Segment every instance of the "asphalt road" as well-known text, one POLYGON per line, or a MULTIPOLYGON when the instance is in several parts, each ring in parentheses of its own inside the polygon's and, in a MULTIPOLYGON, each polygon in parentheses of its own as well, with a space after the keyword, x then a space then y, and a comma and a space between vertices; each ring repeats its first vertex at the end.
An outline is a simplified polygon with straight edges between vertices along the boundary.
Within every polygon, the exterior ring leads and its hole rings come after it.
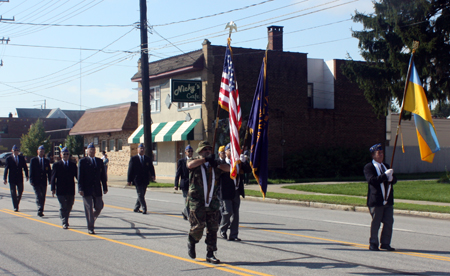
POLYGON ((239 236, 243 242, 230 242, 219 238, 217 257, 222 260, 222 265, 212 265, 205 262, 206 246, 203 239, 197 246, 197 260, 188 258, 186 244, 189 224, 181 218, 182 195, 149 191, 147 197, 150 213, 146 215, 131 212, 137 195, 134 189, 110 188, 108 194, 104 196, 105 208, 96 223, 96 235, 88 235, 81 198, 77 196, 72 213, 69 230, 62 229, 58 213, 59 204, 56 198, 48 196, 43 219, 37 216, 34 194, 29 183, 25 183, 25 190, 18 214, 12 211, 12 204, 9 194, 9 187, 2 185, 0 191, 0 275, 207 275, 389 275, 450 275, 449 245, 450 241, 450 222, 446 220, 400 216, 395 216, 394 231, 392 246, 398 248, 396 252, 372 252, 368 250, 368 241, 370 217, 368 213, 350 212, 245 201, 241 205, 241 226, 239 236))

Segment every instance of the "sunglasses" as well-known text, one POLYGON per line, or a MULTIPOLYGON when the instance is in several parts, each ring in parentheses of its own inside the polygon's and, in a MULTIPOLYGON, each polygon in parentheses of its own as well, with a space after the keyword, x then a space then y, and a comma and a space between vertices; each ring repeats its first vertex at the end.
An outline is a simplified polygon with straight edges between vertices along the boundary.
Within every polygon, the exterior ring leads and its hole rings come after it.
POLYGON ((65 153, 62 155, 66 156, 67 155, 71 155, 69 153, 65 153))
POLYGON ((188 150, 188 152, 193 152, 193 150, 188 150))

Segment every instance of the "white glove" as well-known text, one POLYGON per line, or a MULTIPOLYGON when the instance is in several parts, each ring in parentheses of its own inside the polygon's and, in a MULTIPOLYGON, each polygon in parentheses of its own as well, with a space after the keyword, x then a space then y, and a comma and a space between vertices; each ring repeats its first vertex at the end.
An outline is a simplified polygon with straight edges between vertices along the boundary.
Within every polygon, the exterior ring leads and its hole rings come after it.
POLYGON ((394 172, 393 169, 389 169, 385 171, 385 173, 389 180, 390 177, 391 178, 394 172))
POLYGON ((240 161, 244 163, 245 162, 247 161, 247 157, 243 154, 241 154, 240 157, 240 161))
POLYGON ((393 175, 392 175, 388 177, 388 182, 392 182, 393 180, 393 175))

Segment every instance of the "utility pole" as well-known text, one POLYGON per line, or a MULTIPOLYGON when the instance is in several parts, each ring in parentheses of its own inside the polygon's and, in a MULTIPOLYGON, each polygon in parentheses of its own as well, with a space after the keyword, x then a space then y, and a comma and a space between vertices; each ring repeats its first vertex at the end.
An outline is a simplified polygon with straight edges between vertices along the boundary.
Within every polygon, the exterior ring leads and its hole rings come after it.
POLYGON ((149 76, 148 53, 148 48, 147 25, 147 11, 146 0, 140 0, 140 24, 141 46, 141 80, 142 92, 143 114, 144 141, 145 149, 145 154, 151 158, 151 162, 153 162, 153 151, 152 140, 151 123, 150 90, 149 76))

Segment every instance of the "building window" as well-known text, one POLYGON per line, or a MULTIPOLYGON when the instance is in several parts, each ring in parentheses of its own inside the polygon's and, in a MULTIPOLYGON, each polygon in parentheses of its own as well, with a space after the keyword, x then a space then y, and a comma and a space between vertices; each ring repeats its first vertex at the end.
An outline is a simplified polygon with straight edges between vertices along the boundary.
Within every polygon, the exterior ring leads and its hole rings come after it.
POLYGON ((308 107, 310 108, 314 108, 314 100, 313 102, 314 94, 314 90, 313 83, 308 83, 307 89, 307 93, 308 107))
POLYGON ((85 135, 84 138, 84 146, 87 147, 89 143, 88 140, 88 139, 85 135))
POLYGON ((160 87, 154 87, 150 88, 150 98, 151 112, 160 112, 161 98, 161 96, 160 87))
POLYGON ((96 135, 93 140, 94 145, 98 145, 99 139, 98 135, 97 137, 96 135))
POLYGON ((200 103, 184 102, 180 102, 178 106, 179 109, 188 108, 192 107, 199 106, 202 104, 200 103))
POLYGON ((117 144, 117 148, 118 152, 120 150, 122 150, 122 148, 123 144, 122 139, 118 139, 117 144))
POLYGON ((110 140, 109 141, 109 151, 114 151, 115 149, 115 141, 116 140, 112 139, 110 140))
POLYGON ((102 140, 101 145, 101 149, 102 153, 104 151, 106 151, 107 143, 107 141, 106 140, 102 140))
POLYGON ((157 156, 158 158, 157 151, 157 143, 152 143, 153 147, 153 164, 156 165, 157 165, 157 160, 158 162, 157 156))

